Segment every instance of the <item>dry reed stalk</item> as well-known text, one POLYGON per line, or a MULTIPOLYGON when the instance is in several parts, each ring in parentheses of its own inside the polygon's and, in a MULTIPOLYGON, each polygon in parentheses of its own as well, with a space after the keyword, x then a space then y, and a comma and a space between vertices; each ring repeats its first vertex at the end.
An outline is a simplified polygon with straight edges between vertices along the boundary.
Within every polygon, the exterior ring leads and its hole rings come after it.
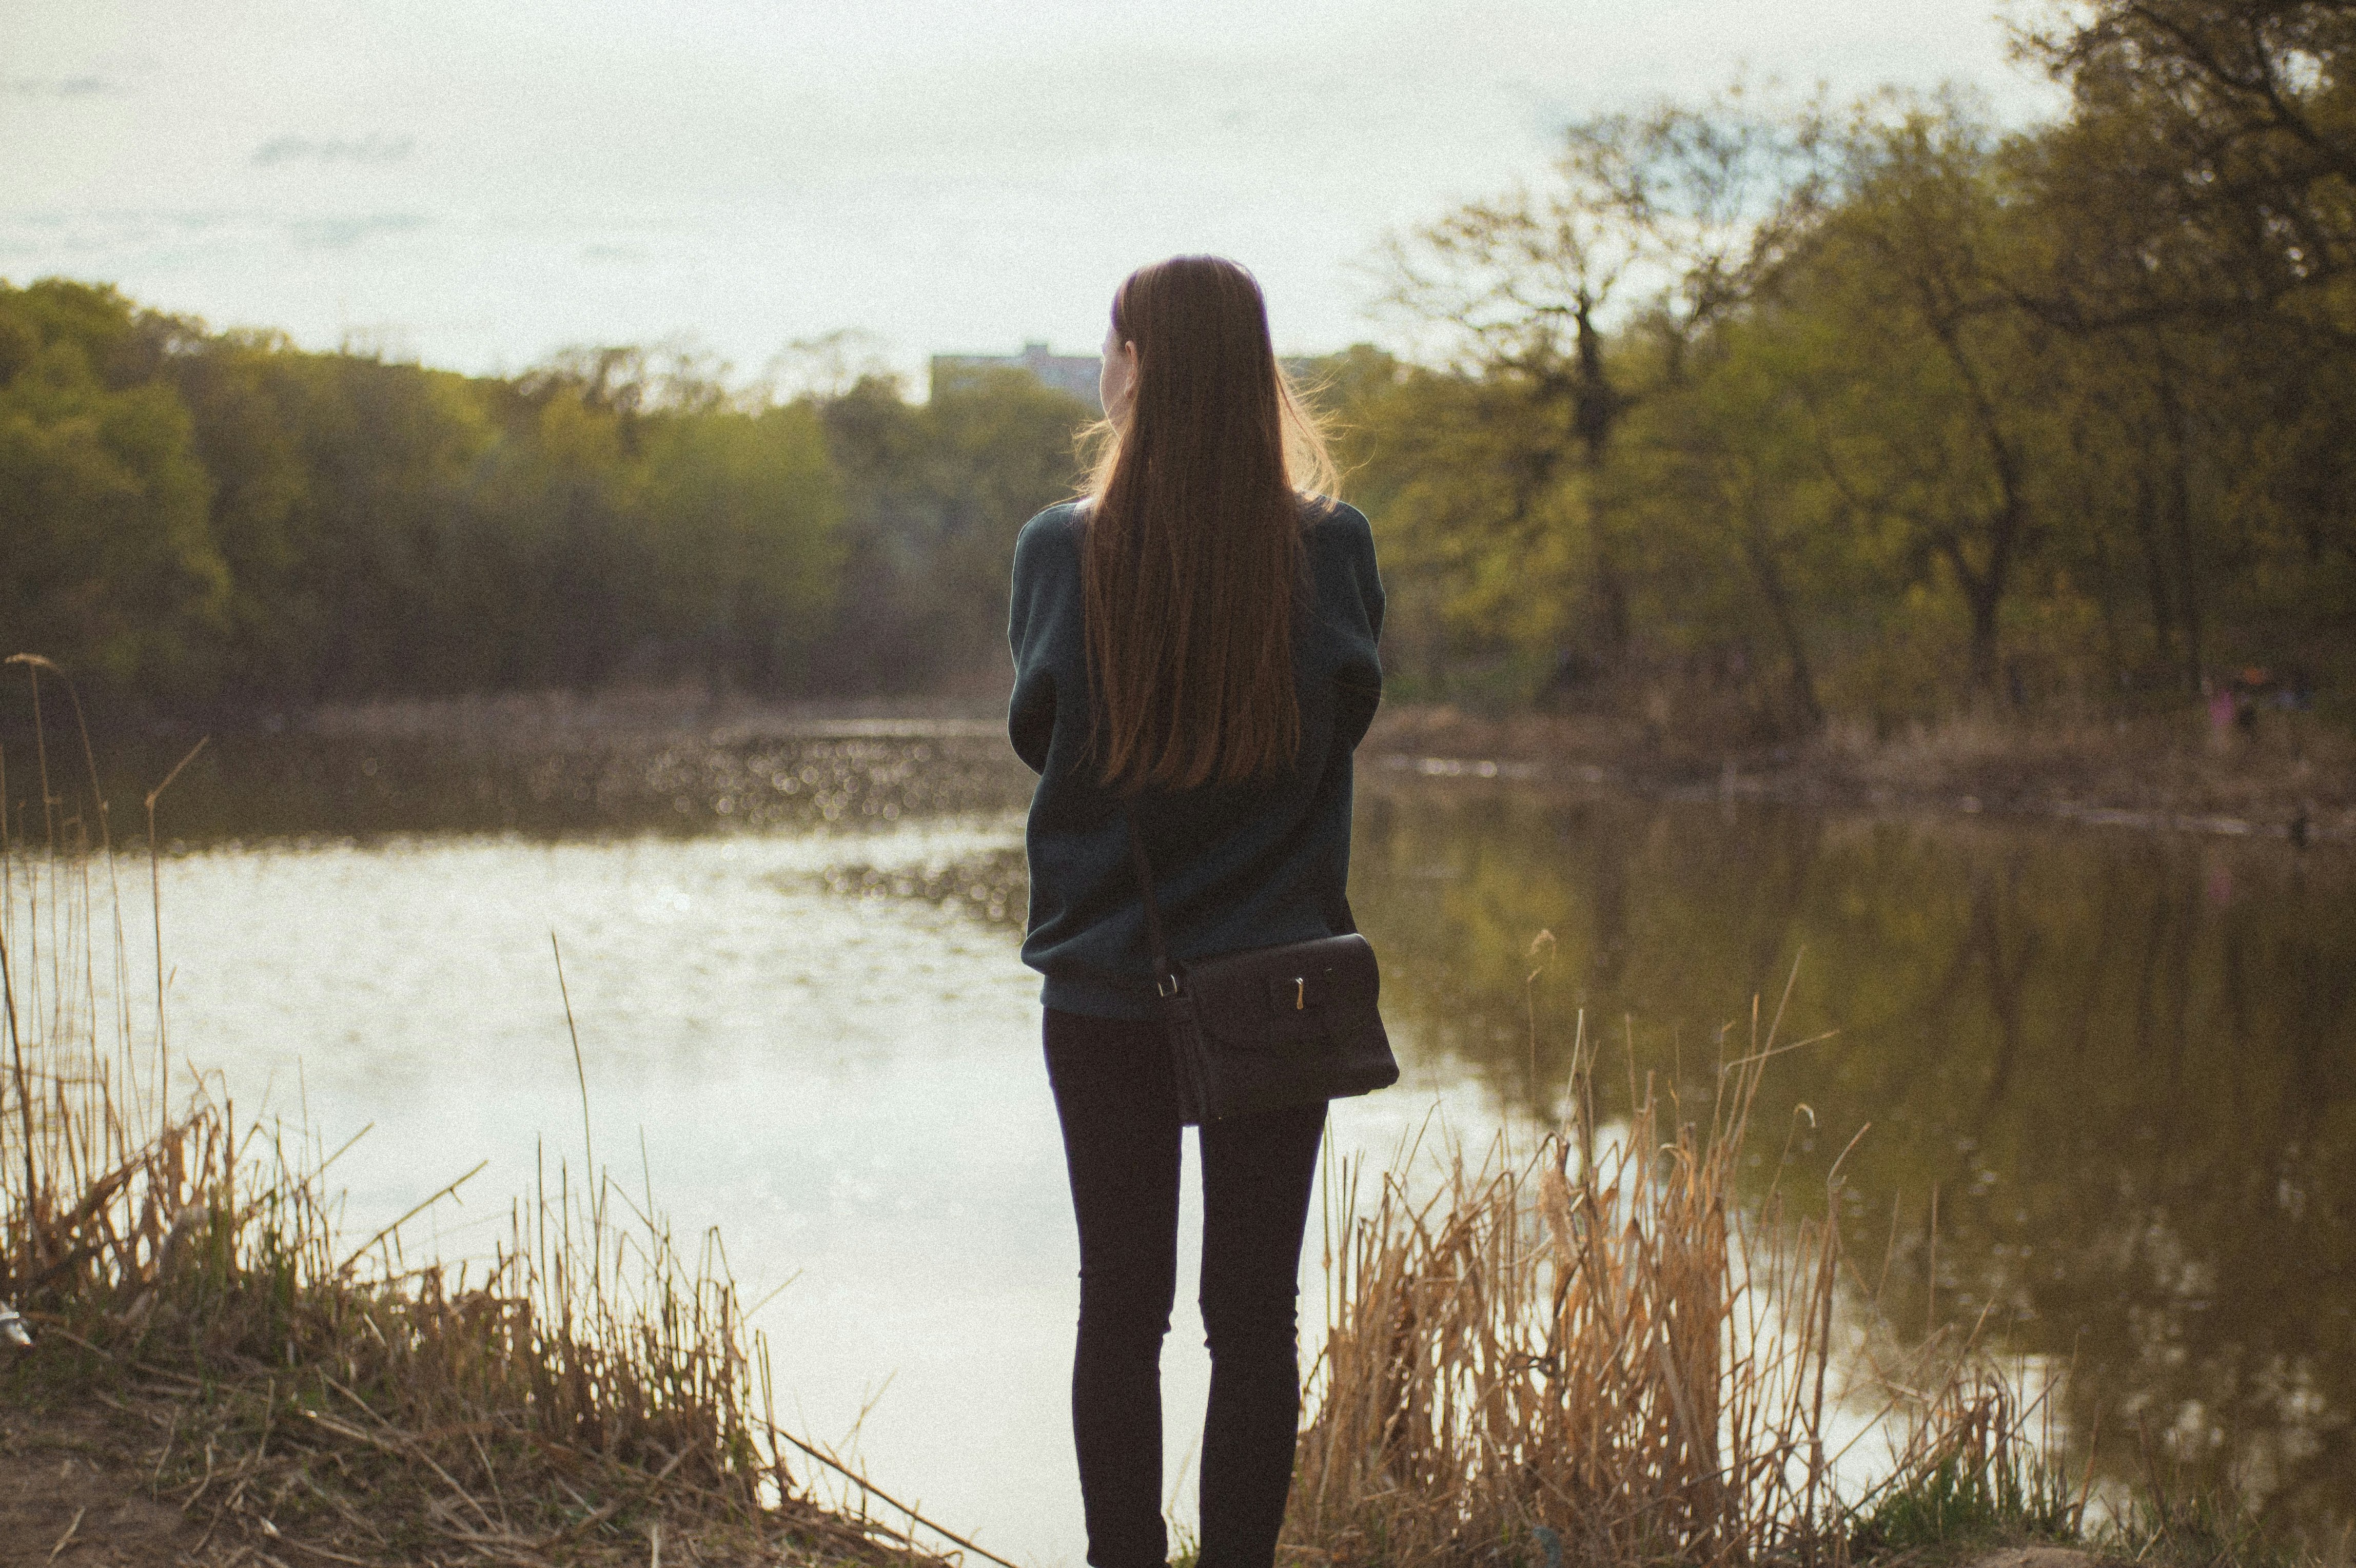
MULTIPOLYGON (((1520 1163, 1501 1144, 1477 1170, 1454 1151, 1436 1193, 1417 1199, 1402 1171, 1386 1172, 1372 1213, 1355 1218, 1328 1271, 1328 1336, 1310 1379, 1311 1414, 1300 1445, 1282 1553, 1295 1563, 1421 1568, 1460 1564, 1794 1564, 1834 1568, 1884 1550, 1960 1498, 1981 1525, 2076 1540, 2086 1499, 2057 1483, 2050 1390, 2029 1401, 1981 1355, 1976 1334, 1918 1345, 1901 1376, 1869 1378, 1887 1396, 1866 1429, 1891 1441, 1883 1477, 1851 1499, 1839 1496, 1826 1433, 1837 1304, 1870 1324, 1871 1300, 1844 1288, 1837 1159, 1827 1179, 1821 1219, 1793 1213, 1778 1187, 1747 1208, 1735 1191, 1766 1062, 1783 1050, 1754 1013, 1749 1053, 1720 1066, 1707 1120, 1696 1122, 1646 1078, 1623 1124, 1598 1132, 1593 1051, 1582 1035, 1573 1049, 1570 1122, 1520 1163)), ((1355 1171, 1343 1179, 1340 1211, 1355 1216, 1355 1171)))
MULTIPOLYGON (((1819 1381, 1838 1248, 1837 1231, 1816 1221, 1786 1226, 1779 1207, 1750 1224, 1739 1220, 1730 1190, 1768 1047, 1726 1069, 1708 1126, 1676 1122, 1649 1085, 1619 1138, 1566 1130, 1533 1161, 1468 1171, 1460 1151, 1437 1195, 1416 1202, 1397 1173, 1386 1176, 1373 1213, 1356 1221, 1335 1265, 1336 1308, 1312 1382, 1314 1410, 1301 1443, 1287 1545, 1323 1561, 1414 1565, 1496 1559, 1739 1563, 1809 1553, 1830 1534, 1815 1488, 1824 1471, 1819 1381)), ((1590 1052, 1574 1081, 1581 1130, 1593 1128, 1590 1052)))

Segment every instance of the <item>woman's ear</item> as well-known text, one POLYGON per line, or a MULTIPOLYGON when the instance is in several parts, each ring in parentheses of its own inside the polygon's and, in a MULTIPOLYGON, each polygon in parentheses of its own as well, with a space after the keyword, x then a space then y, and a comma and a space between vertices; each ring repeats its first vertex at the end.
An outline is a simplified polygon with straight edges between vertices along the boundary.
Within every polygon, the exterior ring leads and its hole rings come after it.
POLYGON ((1107 416, 1117 424, 1122 423, 1133 403, 1141 360, 1134 339, 1115 343, 1106 357, 1100 375, 1099 391, 1107 416))

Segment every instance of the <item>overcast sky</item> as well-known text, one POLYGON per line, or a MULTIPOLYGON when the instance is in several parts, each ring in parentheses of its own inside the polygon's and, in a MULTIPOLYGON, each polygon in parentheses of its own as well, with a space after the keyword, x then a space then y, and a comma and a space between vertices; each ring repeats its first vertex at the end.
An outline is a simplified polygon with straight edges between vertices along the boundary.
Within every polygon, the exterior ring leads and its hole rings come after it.
POLYGON ((116 283, 138 300, 229 325, 281 327, 313 348, 350 340, 466 371, 516 370, 566 344, 687 338, 751 371, 792 340, 857 328, 911 371, 935 350, 1011 351, 1027 338, 1092 352, 1110 288, 1130 266, 1176 251, 1215 250, 1251 264, 1267 286, 1280 349, 1314 352, 1390 333, 1367 317, 1366 259, 1385 233, 1542 171, 1558 128, 1575 115, 1709 91, 1737 73, 1856 92, 1883 82, 1974 84, 2007 119, 2036 113, 2048 91, 2007 61, 1997 0, 397 0, 0 1, 0 275, 18 284, 49 274, 116 283))

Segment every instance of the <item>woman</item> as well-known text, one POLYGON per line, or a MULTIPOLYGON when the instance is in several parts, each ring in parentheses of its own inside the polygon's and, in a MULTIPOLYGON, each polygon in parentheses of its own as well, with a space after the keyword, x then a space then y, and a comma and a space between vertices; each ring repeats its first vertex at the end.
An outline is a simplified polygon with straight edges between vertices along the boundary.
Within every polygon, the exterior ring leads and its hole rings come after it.
MULTIPOLYGON (((1079 1231, 1082 1286, 1072 1405, 1091 1565, 1147 1568, 1164 1562, 1159 1357, 1174 1296, 1181 1126, 1168 1047, 1154 1019, 1141 897, 1129 848, 1130 812, 1148 854, 1173 957, 1181 961, 1345 931, 1353 753, 1380 698, 1376 640, 1384 604, 1365 518, 1312 490, 1333 476, 1321 443, 1275 364, 1258 285, 1240 265, 1213 257, 1180 257, 1140 269, 1116 293, 1103 357, 1104 446, 1087 496, 1033 518, 1015 548, 1010 634, 1017 671, 1009 725, 1015 749, 1040 776, 1026 831, 1032 892, 1024 961, 1044 973, 1044 1044, 1079 1231)), ((1199 1296, 1214 1365, 1200 1467, 1201 1568, 1268 1568, 1283 1516, 1299 1417, 1295 1278, 1325 1107, 1312 1104, 1205 1125, 1200 1141, 1205 1223, 1199 1296)))

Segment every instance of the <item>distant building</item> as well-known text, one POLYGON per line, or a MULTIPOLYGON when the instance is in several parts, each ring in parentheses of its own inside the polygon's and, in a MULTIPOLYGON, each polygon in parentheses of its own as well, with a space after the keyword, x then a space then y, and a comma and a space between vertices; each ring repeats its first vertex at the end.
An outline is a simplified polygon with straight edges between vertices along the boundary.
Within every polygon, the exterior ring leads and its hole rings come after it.
MULTIPOLYGON (((931 395, 937 397, 987 372, 1008 370, 1029 371, 1042 384, 1077 398, 1095 413, 1103 413, 1098 395, 1099 358, 1096 356, 1055 355, 1045 341, 1027 341, 1019 355, 934 355, 929 363, 931 395)), ((1283 356, 1278 360, 1287 375, 1297 383, 1313 381, 1323 359, 1314 356, 1283 356)))
POLYGON ((1020 355, 934 355, 930 361, 930 391, 935 398, 991 371, 1026 370, 1045 386, 1079 399, 1093 412, 1102 413, 1098 394, 1099 359, 1095 355, 1077 356, 1052 354, 1045 341, 1026 342, 1020 355))

